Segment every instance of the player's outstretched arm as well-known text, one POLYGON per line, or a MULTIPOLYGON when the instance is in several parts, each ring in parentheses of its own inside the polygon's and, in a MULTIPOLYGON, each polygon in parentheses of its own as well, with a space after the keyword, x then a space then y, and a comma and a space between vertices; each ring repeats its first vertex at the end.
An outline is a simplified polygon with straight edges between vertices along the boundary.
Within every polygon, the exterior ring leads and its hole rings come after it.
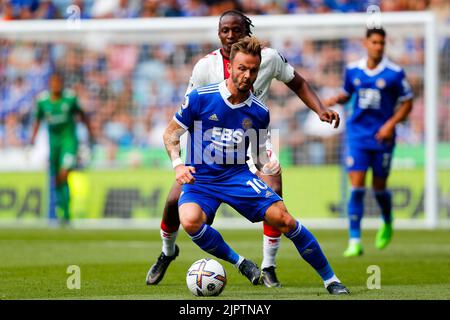
POLYGON ((392 140, 394 133, 395 126, 406 119, 410 113, 412 109, 413 105, 412 99, 409 99, 402 102, 401 103, 397 110, 391 118, 385 122, 383 126, 379 129, 375 136, 379 142, 392 140))
POLYGON ((347 103, 350 99, 351 97, 345 93, 343 92, 342 92, 337 95, 324 100, 324 105, 327 107, 332 107, 338 104, 343 104, 347 103))
POLYGON ((185 166, 181 158, 180 138, 186 130, 182 127, 174 120, 172 119, 168 125, 163 135, 164 144, 167 152, 172 163, 172 165, 176 172, 176 180, 180 185, 188 183, 194 183, 195 179, 191 173, 195 173, 195 168, 190 166, 185 166))
POLYGON ((41 120, 39 119, 37 119, 34 123, 33 125, 31 137, 30 142, 31 145, 34 145, 36 138, 37 134, 39 130, 41 120))
POLYGON ((310 109, 317 113, 317 114, 322 121, 327 122, 331 124, 334 122, 334 128, 338 127, 340 122, 340 118, 338 113, 332 110, 326 108, 322 103, 316 94, 305 79, 301 75, 294 71, 294 78, 290 82, 286 84, 310 109))

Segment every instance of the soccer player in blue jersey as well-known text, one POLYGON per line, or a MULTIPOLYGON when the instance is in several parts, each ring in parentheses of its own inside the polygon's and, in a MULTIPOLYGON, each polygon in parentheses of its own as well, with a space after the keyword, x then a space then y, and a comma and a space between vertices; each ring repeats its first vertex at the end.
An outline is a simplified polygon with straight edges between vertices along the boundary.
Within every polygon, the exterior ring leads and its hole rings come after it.
MULTIPOLYGON (((256 286, 261 280, 261 272, 255 263, 237 254, 224 240, 218 231, 211 226, 217 209, 221 203, 227 203, 252 222, 264 221, 279 230, 293 242, 301 256, 312 266, 321 277, 329 294, 349 294, 348 290, 337 278, 313 235, 289 214, 281 198, 252 172, 247 165, 247 149, 251 149, 255 163, 262 174, 279 175, 280 168, 277 161, 268 159, 266 147, 267 135, 270 117, 268 108, 251 93, 252 86, 257 77, 261 61, 261 44, 254 37, 246 37, 232 45, 228 70, 231 77, 220 83, 195 89, 187 96, 185 102, 169 124, 164 134, 164 142, 176 173, 176 181, 183 186, 179 204, 180 222, 193 241, 202 249, 220 259, 230 262, 256 286), (185 165, 180 157, 180 136, 187 131, 191 134, 185 165)), ((339 119, 328 118, 330 124, 336 119, 338 125, 339 119)))
POLYGON ((367 57, 357 62, 351 63, 346 67, 344 85, 342 93, 325 101, 326 105, 344 104, 354 97, 350 115, 347 121, 346 135, 347 141, 347 151, 346 164, 352 188, 348 204, 349 224, 349 245, 343 256, 349 257, 363 255, 363 247, 361 243, 361 222, 364 211, 365 180, 367 169, 372 168, 373 177, 372 186, 376 200, 380 207, 383 223, 376 236, 375 245, 378 249, 383 249, 390 243, 393 231, 392 200, 391 192, 387 188, 387 181, 390 171, 392 157, 395 145, 395 125, 406 119, 412 108, 412 102, 413 94, 406 78, 405 73, 400 67, 389 60, 384 54, 386 34, 385 29, 368 29, 366 33, 365 46, 367 50, 367 57))
MULTIPOLYGON (((223 81, 229 77, 228 66, 231 46, 240 39, 252 35, 252 20, 241 12, 234 10, 223 12, 219 20, 218 35, 222 45, 220 49, 215 50, 198 61, 195 65, 189 83, 186 94, 188 94, 194 89, 223 81)), ((262 51, 262 60, 257 79, 253 85, 252 92, 263 104, 268 99, 270 86, 274 79, 283 83, 293 91, 309 108, 315 112, 320 119, 327 121, 331 118, 336 119, 339 115, 334 111, 326 108, 322 103, 306 80, 299 74, 295 70, 279 52, 273 48, 265 47, 262 51)), ((181 186, 175 182, 169 192, 164 208, 160 231, 162 242, 162 251, 156 261, 150 268, 147 274, 146 281, 147 285, 156 285, 162 280, 167 269, 171 262, 175 260, 179 253, 179 248, 176 242, 179 226, 178 200, 181 193, 181 186)), ((276 275, 276 255, 279 249, 282 235, 279 231, 263 222, 263 255, 261 265, 264 285, 268 287, 280 287, 281 284, 276 275)), ((282 196, 282 174, 276 175, 262 175, 258 172, 251 158, 248 163, 251 171, 258 175, 260 179, 272 188, 278 195, 282 196)), ((277 159, 277 155, 268 144, 268 150, 271 160, 277 159)))

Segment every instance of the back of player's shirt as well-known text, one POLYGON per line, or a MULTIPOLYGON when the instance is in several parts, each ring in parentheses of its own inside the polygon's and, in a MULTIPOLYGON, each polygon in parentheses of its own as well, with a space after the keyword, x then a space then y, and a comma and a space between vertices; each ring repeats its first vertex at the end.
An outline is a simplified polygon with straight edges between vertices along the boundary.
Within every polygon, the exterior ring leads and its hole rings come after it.
POLYGON ((220 83, 195 89, 187 96, 186 100, 174 118, 177 123, 190 132, 190 141, 187 149, 186 164, 196 167, 196 181, 215 181, 244 170, 248 170, 247 159, 247 151, 250 140, 254 146, 265 143, 265 139, 269 122, 269 110, 251 93, 247 100, 237 105, 233 105, 227 100, 230 94, 224 81, 220 83))
MULTIPOLYGON (((262 57, 260 68, 257 78, 253 86, 253 93, 261 102, 265 103, 268 99, 268 95, 271 82, 274 79, 287 83, 291 81, 294 77, 294 69, 281 54, 274 49, 270 48, 263 48, 261 53, 262 57)), ((217 49, 198 61, 193 70, 189 83, 186 94, 188 94, 194 89, 211 84, 220 82, 229 77, 227 66, 229 63, 228 57, 224 56, 222 49, 217 49)))
POLYGON ((413 94, 411 88, 406 79, 404 71, 385 57, 374 70, 367 69, 367 59, 363 59, 357 62, 348 65, 345 72, 344 91, 350 96, 354 98, 351 111, 347 121, 347 134, 348 142, 353 145, 368 149, 372 149, 377 150, 392 146, 392 144, 386 143, 381 144, 376 140, 375 136, 378 131, 388 119, 392 117, 398 102, 407 100, 412 98, 413 94))
POLYGON ((77 99, 74 93, 70 90, 65 90, 59 100, 55 101, 51 100, 49 92, 44 92, 38 97, 37 102, 36 118, 39 120, 44 120, 48 126, 50 140, 53 141, 65 139, 76 139, 76 125, 75 114, 81 110, 77 99))

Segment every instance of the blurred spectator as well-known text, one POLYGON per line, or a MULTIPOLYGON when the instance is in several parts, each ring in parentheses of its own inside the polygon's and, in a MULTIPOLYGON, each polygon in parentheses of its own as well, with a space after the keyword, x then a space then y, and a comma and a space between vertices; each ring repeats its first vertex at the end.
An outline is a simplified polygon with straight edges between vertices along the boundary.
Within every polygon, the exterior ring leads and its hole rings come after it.
POLYGON ((13 12, 14 18, 21 19, 32 19, 34 16, 34 14, 40 5, 40 1, 38 0, 8 0, 11 4, 13 8, 13 12))
POLYGON ((113 10, 112 18, 134 18, 138 17, 139 11, 139 3, 135 1, 123 0, 119 0, 119 3, 116 9, 113 10))
POLYGON ((146 18, 156 17, 160 16, 159 11, 159 7, 158 0, 143 0, 140 16, 146 18))
POLYGON ((184 12, 182 10, 180 5, 177 0, 161 0, 159 6, 160 4, 160 15, 164 17, 179 17, 184 16, 184 12))
POLYGON ((185 16, 207 16, 209 12, 209 9, 207 5, 203 1, 199 0, 193 0, 189 1, 183 1, 182 6, 185 16))
POLYGON ((435 11, 441 21, 448 21, 449 17, 450 3, 446 0, 366 0, 362 1, 352 0, 106 0, 5 0, 0 5, 0 18, 4 20, 21 19, 53 19, 69 17, 73 12, 67 11, 70 5, 79 6, 81 19, 98 18, 124 18, 147 17, 170 17, 219 15, 226 10, 237 9, 249 15, 307 13, 352 12, 365 12, 369 5, 379 5, 382 12, 408 10, 424 10, 431 9, 435 11))
POLYGON ((440 22, 449 24, 450 22, 450 1, 446 0, 430 0, 429 7, 437 16, 440 22))
POLYGON ((25 145, 27 139, 26 130, 20 122, 18 114, 10 113, 6 117, 4 126, 0 126, 0 147, 16 148, 21 147, 25 145))
POLYGON ((133 141, 134 137, 133 132, 133 122, 130 114, 123 112, 117 112, 107 123, 104 128, 104 134, 108 139, 116 144, 120 147, 129 147, 133 145, 133 141))
POLYGON ((55 5, 51 0, 40 0, 40 3, 33 16, 33 18, 38 19, 57 19, 61 17, 57 7, 55 5))
POLYGON ((15 19, 14 8, 11 2, 12 1, 2 1, 4 2, 0 2, 0 19, 6 21, 15 19))

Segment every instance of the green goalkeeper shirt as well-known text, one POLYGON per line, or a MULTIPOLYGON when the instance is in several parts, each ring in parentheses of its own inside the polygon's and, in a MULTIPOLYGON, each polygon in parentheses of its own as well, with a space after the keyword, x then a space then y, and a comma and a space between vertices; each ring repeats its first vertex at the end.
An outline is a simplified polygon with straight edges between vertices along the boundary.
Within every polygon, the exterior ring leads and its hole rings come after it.
POLYGON ((76 133, 76 121, 75 117, 76 113, 80 112, 81 110, 78 100, 73 91, 69 90, 64 90, 60 99, 52 102, 50 92, 44 92, 38 97, 37 104, 36 118, 39 120, 43 120, 47 123, 50 142, 50 148, 62 145, 69 145, 76 146, 78 141, 76 133))

